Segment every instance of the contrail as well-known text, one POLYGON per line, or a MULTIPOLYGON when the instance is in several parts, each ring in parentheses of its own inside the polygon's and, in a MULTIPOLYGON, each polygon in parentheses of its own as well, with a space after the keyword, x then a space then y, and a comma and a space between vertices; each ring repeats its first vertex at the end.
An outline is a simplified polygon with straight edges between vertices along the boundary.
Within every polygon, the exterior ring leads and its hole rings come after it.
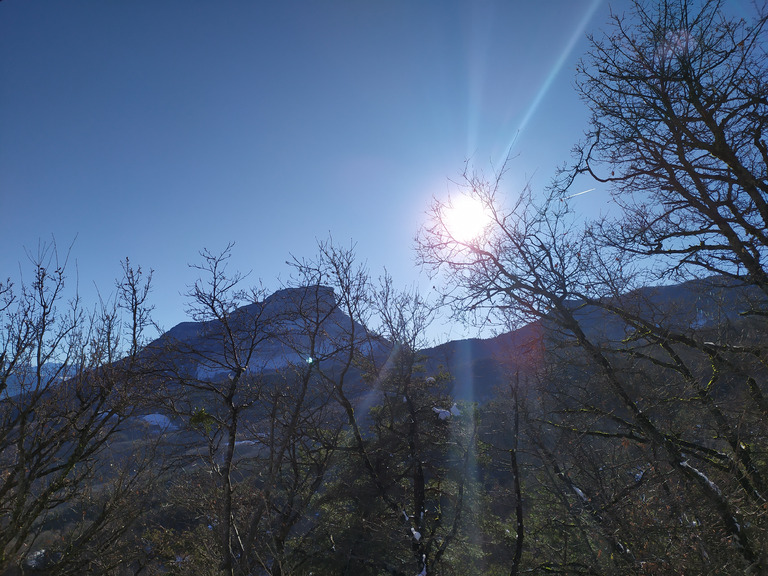
POLYGON ((573 194, 562 199, 563 200, 565 200, 579 196, 595 190, 595 188, 592 188, 587 190, 573 194))

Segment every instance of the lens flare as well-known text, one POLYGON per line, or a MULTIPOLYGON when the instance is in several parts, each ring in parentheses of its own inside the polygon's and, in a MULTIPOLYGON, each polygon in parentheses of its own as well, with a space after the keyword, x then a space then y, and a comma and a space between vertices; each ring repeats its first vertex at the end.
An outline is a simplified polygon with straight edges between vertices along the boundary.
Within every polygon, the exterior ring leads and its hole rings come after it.
POLYGON ((504 155, 501 159, 502 163, 509 156, 516 140, 525 130, 529 122, 535 114, 544 98, 570 56, 579 40, 583 38, 584 32, 597 9, 601 4, 603 0, 593 0, 592 4, 586 12, 574 31, 557 61, 553 67, 528 108, 516 131, 505 150, 504 155))

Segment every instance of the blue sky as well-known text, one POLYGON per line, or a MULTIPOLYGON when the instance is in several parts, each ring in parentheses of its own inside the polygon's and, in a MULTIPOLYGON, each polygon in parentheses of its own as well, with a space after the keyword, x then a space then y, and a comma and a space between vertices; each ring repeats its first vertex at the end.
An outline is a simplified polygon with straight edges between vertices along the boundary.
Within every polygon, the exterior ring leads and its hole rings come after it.
MULTIPOLYGON (((487 171, 504 158, 512 141, 513 160, 505 184, 511 195, 530 179, 541 189, 586 128, 587 112, 572 88, 576 63, 587 47, 585 34, 603 27, 610 13, 608 0, 413 1, 409 0, 287 1, 283 2, 170 0, 101 1, 97 0, 4 0, 0 10, 0 276, 18 277, 19 262, 26 266, 25 251, 54 236, 61 250, 73 242, 70 276, 87 300, 95 297, 94 285, 108 295, 124 258, 155 270, 153 300, 158 321, 167 329, 185 319, 183 294, 196 276, 187 266, 204 247, 216 252, 235 241, 231 265, 274 290, 290 273, 286 259, 314 256, 317 242, 331 235, 338 244, 356 243, 358 254, 376 275, 386 266, 398 285, 432 286, 414 264, 413 239, 432 198, 449 193, 467 161, 487 171)), ((606 193, 584 195, 583 205, 596 213, 608 202, 606 193)), ((472 330, 446 327, 436 338, 472 334, 472 330)))

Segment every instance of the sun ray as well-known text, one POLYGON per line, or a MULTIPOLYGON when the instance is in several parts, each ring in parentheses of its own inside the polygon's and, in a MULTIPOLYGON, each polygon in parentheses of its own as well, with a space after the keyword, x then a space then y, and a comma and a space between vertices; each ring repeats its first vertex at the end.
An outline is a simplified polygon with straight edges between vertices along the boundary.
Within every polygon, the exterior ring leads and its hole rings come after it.
POLYGON ((522 134, 544 98, 578 42, 583 36, 585 30, 592 18, 596 10, 603 0, 594 0, 582 19, 579 23, 574 31, 560 56, 529 106, 523 118, 505 150, 503 156, 500 160, 500 165, 508 158, 516 139, 522 134))

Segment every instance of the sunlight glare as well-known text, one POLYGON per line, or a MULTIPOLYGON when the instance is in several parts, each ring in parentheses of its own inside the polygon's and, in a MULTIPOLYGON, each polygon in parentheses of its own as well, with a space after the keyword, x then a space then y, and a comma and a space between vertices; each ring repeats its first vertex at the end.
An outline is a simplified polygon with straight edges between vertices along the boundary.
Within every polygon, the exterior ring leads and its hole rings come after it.
POLYGON ((452 199, 444 208, 442 216, 443 224, 448 232, 456 242, 466 243, 474 240, 484 233, 491 222, 491 215, 488 209, 477 199, 466 196, 461 196, 456 199, 452 199))

